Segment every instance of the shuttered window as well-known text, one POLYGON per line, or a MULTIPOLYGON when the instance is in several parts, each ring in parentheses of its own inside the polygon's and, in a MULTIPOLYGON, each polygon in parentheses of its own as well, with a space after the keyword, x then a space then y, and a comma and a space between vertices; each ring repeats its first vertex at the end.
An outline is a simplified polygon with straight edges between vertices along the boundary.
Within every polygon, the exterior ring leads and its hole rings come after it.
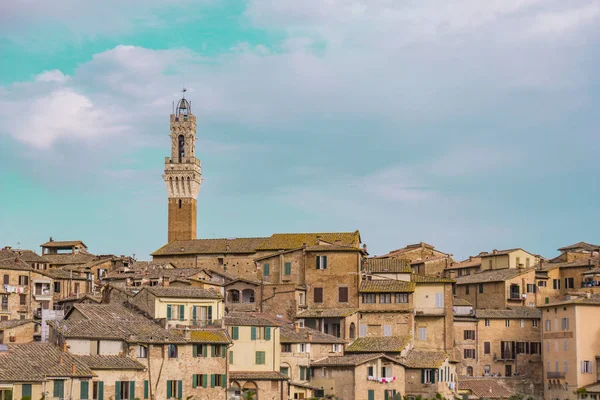
POLYGON ((264 365, 265 363, 265 352, 263 351, 256 351, 255 356, 255 364, 258 365, 264 365))
POLYGON ((314 288, 314 303, 322 303, 323 301, 323 288, 314 288))
POLYGON ((348 287, 339 287, 339 302, 342 303, 347 303, 348 301, 348 287))
POLYGON ((291 262, 285 262, 284 267, 284 274, 287 275, 291 275, 291 262))

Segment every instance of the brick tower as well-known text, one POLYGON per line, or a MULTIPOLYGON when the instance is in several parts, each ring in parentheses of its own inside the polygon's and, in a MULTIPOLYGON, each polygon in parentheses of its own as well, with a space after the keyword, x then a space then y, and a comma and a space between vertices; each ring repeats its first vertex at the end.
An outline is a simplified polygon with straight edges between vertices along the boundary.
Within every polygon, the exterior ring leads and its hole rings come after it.
POLYGON ((163 177, 166 184, 168 195, 168 242, 196 239, 197 198, 201 183, 201 161, 195 157, 196 123, 196 118, 191 112, 191 103, 185 99, 185 93, 174 110, 174 114, 170 114, 171 157, 165 157, 165 169, 163 177))

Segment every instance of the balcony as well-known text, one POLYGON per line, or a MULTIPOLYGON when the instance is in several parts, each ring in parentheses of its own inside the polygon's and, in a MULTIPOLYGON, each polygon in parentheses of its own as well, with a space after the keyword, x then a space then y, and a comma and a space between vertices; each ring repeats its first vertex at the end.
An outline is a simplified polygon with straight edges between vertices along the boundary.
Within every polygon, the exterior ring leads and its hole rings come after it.
POLYGON ((414 309, 415 311, 415 315, 420 316, 441 316, 445 315, 445 308, 443 307, 418 307, 417 305, 414 309))
POLYGON ((47 301, 52 300, 52 291, 49 284, 47 284, 35 283, 33 293, 34 298, 38 301, 47 301))
POLYGON ((560 372, 558 371, 550 372, 551 371, 547 372, 547 378, 550 379, 564 379, 565 377, 565 372, 560 372))

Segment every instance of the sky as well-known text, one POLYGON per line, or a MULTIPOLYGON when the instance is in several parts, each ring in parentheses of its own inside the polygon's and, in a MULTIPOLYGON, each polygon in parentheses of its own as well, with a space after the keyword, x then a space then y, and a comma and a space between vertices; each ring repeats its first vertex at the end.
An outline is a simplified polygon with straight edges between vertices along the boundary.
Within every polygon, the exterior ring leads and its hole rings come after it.
POLYGON ((161 175, 165 156, 169 156, 169 114, 184 84, 197 121, 197 156, 202 162, 203 181, 198 200, 198 238, 266 236, 279 232, 359 231, 372 256, 424 240, 460 260, 483 251, 519 247, 551 258, 558 247, 581 241, 600 243, 598 224, 600 216, 600 0, 452 0, 441 3, 433 0, 131 0, 125 1, 25 0, 0 4, 0 245, 36 249, 51 236, 56 240, 83 239, 93 254, 132 254, 144 260, 167 240, 167 195, 161 175))

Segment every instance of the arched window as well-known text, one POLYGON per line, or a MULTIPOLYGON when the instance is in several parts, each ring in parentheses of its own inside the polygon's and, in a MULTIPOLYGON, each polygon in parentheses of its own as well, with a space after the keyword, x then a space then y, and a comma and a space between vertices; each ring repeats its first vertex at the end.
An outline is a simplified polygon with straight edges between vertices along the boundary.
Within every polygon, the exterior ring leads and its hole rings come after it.
POLYGON ((355 324, 353 322, 350 324, 349 331, 349 335, 350 339, 354 339, 355 337, 355 324))
POLYGON ((469 366, 468 368, 467 366, 467 376, 473 376, 473 367, 469 366))
POLYGON ((178 148, 179 162, 180 164, 185 156, 185 144, 184 137, 183 135, 179 135, 178 140, 178 148))

